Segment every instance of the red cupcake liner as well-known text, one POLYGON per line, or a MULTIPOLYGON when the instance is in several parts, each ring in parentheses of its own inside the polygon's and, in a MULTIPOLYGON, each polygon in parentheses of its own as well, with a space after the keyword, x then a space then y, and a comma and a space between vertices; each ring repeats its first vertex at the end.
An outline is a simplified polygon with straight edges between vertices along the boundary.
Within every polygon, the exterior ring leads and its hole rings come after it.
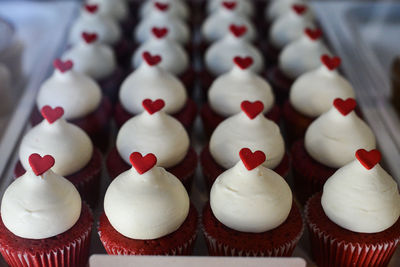
POLYGON ((270 83, 274 91, 276 98, 277 103, 282 105, 288 98, 290 89, 294 81, 286 76, 286 75, 282 73, 277 66, 275 66, 267 70, 266 77, 267 79, 270 83))
MULTIPOLYGON (((209 148, 208 144, 201 153, 200 158, 200 162, 202 167, 203 177, 209 192, 213 184, 220 174, 227 170, 219 165, 213 158, 211 154, 209 148)), ((284 178, 288 176, 290 169, 290 163, 291 161, 289 156, 286 152, 281 162, 281 163, 273 170, 284 178)))
POLYGON ((7 229, 0 217, 0 252, 7 263, 12 267, 21 266, 40 267, 44 266, 75 267, 83 267, 87 265, 89 255, 90 239, 93 221, 93 215, 88 206, 82 203, 82 211, 80 217, 74 226, 66 232, 53 237, 40 240, 22 238, 15 235, 7 229))
MULTIPOLYGON (((190 192, 195 173, 197 166, 197 154, 191 146, 182 162, 175 166, 165 169, 169 172, 176 176, 182 183, 185 187, 188 192, 190 192)), ((120 174, 132 168, 132 166, 127 164, 120 156, 118 151, 115 146, 110 151, 106 160, 107 171, 109 175, 112 180, 116 178, 120 174)))
POLYGON ((290 257, 292 254, 304 231, 304 225, 300 210, 293 201, 292 208, 286 221, 276 228, 266 232, 260 233, 248 233, 236 231, 227 227, 217 220, 213 214, 209 203, 204 207, 202 221, 202 228, 208 250, 210 256, 237 256, 270 257, 290 257))
POLYGON ((98 233, 101 241, 106 251, 110 255, 165 255, 169 256, 186 255, 191 255, 193 252, 194 244, 197 236, 198 220, 198 214, 196 208, 191 204, 188 216, 178 230, 163 237, 152 240, 138 240, 129 238, 124 236, 115 230, 109 222, 105 213, 101 215, 98 226, 98 233))
POLYGON ((382 232, 373 234, 366 234, 353 232, 342 228, 331 221, 325 214, 321 205, 321 199, 322 193, 318 193, 308 200, 304 211, 308 226, 312 251, 313 257, 319 267, 331 266, 352 267, 362 267, 366 266, 373 267, 380 267, 387 266, 389 262, 400 242, 400 219, 390 228, 382 232))
POLYGON ((298 140, 292 147, 291 151, 294 188, 293 189, 296 196, 300 203, 304 205, 309 198, 316 193, 322 191, 324 185, 327 180, 335 173, 337 169, 331 168, 324 165, 318 162, 311 157, 307 152, 305 148, 303 140, 298 140))
MULTIPOLYGON (((182 124, 188 132, 191 132, 193 125, 194 122, 197 115, 197 106, 195 102, 191 99, 188 99, 185 105, 178 113, 172 114, 170 114, 182 123, 182 124)), ((114 113, 114 118, 116 122, 118 128, 122 127, 123 124, 131 118, 137 114, 130 114, 129 112, 125 110, 121 103, 121 102, 118 101, 115 106, 114 113)))
MULTIPOLYGON (((93 208, 97 206, 100 192, 101 173, 102 165, 102 156, 100 151, 96 148, 94 148, 92 157, 88 164, 82 169, 76 173, 65 177, 67 179, 76 187, 80 194, 83 199, 93 208)), ((18 161, 14 169, 15 180, 26 172, 20 161, 18 161)))
MULTIPOLYGON (((213 111, 208 103, 205 103, 202 107, 200 113, 200 114, 204 128, 205 133, 208 138, 210 138, 213 132, 216 128, 222 121, 226 119, 226 117, 221 116, 217 114, 217 113, 213 111)), ((271 120, 278 124, 280 123, 281 114, 281 110, 279 106, 278 105, 274 105, 269 112, 265 114, 265 118, 266 117, 271 120)))

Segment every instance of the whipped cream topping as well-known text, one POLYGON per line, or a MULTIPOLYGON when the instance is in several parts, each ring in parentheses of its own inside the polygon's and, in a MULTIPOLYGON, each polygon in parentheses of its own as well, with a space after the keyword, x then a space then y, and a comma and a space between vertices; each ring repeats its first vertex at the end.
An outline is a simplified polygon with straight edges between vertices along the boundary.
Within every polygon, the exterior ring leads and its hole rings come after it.
POLYGON ((263 70, 264 66, 264 59, 262 53, 255 47, 250 43, 249 43, 243 38, 238 38, 229 33, 225 37, 211 45, 207 50, 205 56, 205 61, 207 69, 214 75, 218 76, 227 72, 231 70, 234 65, 233 60, 236 56, 245 57, 252 57, 254 62, 249 69, 254 72, 259 73, 263 70))
POLYGON ((280 70, 290 78, 295 79, 302 74, 315 69, 322 65, 320 59, 321 55, 326 54, 331 55, 331 54, 321 39, 312 40, 304 33, 303 36, 285 46, 281 53, 280 52, 278 63, 280 70))
POLYGON ((302 0, 272 0, 267 6, 265 10, 265 17, 268 21, 272 21, 278 18, 283 15, 287 12, 292 8, 293 4, 305 4, 306 1, 302 0))
POLYGON ((143 19, 154 11, 154 4, 157 2, 170 5, 169 6, 167 11, 171 16, 186 20, 189 18, 190 12, 189 14, 189 9, 186 3, 187 2, 176 0, 148 0, 150 1, 145 1, 140 7, 139 12, 140 18, 143 19))
POLYGON ((240 104, 245 100, 254 101, 258 100, 264 103, 264 113, 266 113, 273 107, 275 98, 272 91, 271 87, 265 79, 248 69, 244 70, 236 66, 234 66, 231 71, 218 77, 212 84, 208 93, 208 101, 212 110, 218 114, 225 117, 235 115, 241 111, 240 104))
POLYGON ((108 46, 97 42, 95 43, 88 44, 83 41, 75 45, 70 49, 65 52, 62 57, 63 60, 72 60, 74 63, 74 70, 81 72, 88 75, 96 80, 100 80, 106 78, 112 74, 116 68, 116 61, 114 53, 112 49, 108 46))
POLYGON ((55 70, 52 76, 43 83, 39 90, 36 102, 39 110, 44 106, 48 105, 54 107, 61 106, 64 110, 64 119, 71 120, 81 118, 95 111, 100 105, 102 96, 100 87, 89 77, 81 73, 71 70, 63 73, 57 70, 55 70))
MULTIPOLYGON (((247 0, 237 0, 235 1, 236 3, 235 12, 238 14, 249 17, 253 17, 255 10, 254 11, 254 6, 252 2, 247 0)), ((207 1, 207 13, 210 14, 217 11, 219 9, 225 8, 222 5, 225 0, 210 0, 212 1, 207 1)))
POLYGON ((181 75, 183 73, 188 69, 189 65, 189 57, 185 50, 182 48, 183 47, 168 37, 160 39, 156 38, 153 38, 139 46, 139 47, 135 52, 132 58, 132 64, 136 69, 141 65, 143 60, 142 56, 143 52, 147 51, 155 55, 160 55, 162 58, 162 62, 158 65, 167 71, 177 76, 181 75))
POLYGON ((132 151, 137 151, 143 154, 154 153, 158 160, 158 166, 166 168, 172 167, 180 163, 185 157, 189 148, 189 136, 181 123, 174 118, 168 115, 165 112, 161 111, 151 115, 146 112, 144 112, 128 120, 121 128, 118 134, 116 142, 117 149, 120 155, 127 164, 130 164, 129 157, 132 151))
POLYGON ((263 165, 268 168, 273 169, 279 165, 284 156, 285 150, 284 141, 279 128, 273 121, 269 120, 262 114, 251 120, 244 112, 242 112, 221 122, 214 131, 210 140, 210 152, 215 161, 220 165, 226 169, 233 167, 239 160, 239 152, 243 147, 247 147, 253 150, 260 150, 267 155, 267 159, 263 165))
POLYGON ((31 129, 23 138, 19 150, 19 158, 25 170, 29 170, 30 166, 28 161, 30 154, 37 153, 41 155, 52 155, 55 159, 55 164, 52 169, 56 173, 63 176, 67 176, 77 172, 87 165, 92 157, 93 151, 93 146, 91 141, 87 134, 83 130, 61 118, 51 124, 46 120, 44 120, 36 126, 31 129))
POLYGON ((400 214, 400 197, 397 184, 389 174, 378 164, 370 170, 367 170, 358 160, 354 160, 341 168, 332 176, 327 181, 324 186, 321 203, 325 213, 329 219, 341 227, 354 232, 367 233, 377 233, 385 230, 392 226, 398 219, 400 214))
POLYGON ((189 212, 189 197, 186 190, 180 181, 173 175, 160 167, 155 167, 141 175, 133 168, 121 174, 115 179, 111 183, 106 192, 104 200, 104 207, 105 213, 112 226, 120 233, 129 238, 145 240, 156 239, 167 235, 177 230, 185 220, 189 212))
POLYGON ((120 101, 125 110, 132 114, 137 114, 143 112, 142 101, 146 99, 155 99, 159 98, 165 100, 165 108, 163 109, 166 113, 173 114, 178 112, 185 106, 187 99, 187 93, 182 83, 174 76, 160 67, 156 66, 150 66, 144 62, 137 69, 128 76, 122 84, 119 94, 120 101))
POLYGON ((335 70, 329 70, 325 65, 321 65, 319 68, 310 71, 303 74, 295 81, 290 90, 289 100, 292 106, 299 112, 310 117, 316 117, 329 110, 332 106, 334 99, 339 98, 346 99, 355 97, 354 89, 348 81, 335 70))
POLYGON ((234 167, 221 174, 214 183, 211 189, 210 196, 210 203, 212 211, 216 218, 224 225, 232 229, 243 232, 259 233, 271 230, 282 224, 287 218, 292 206, 292 193, 287 183, 283 178, 273 171, 267 168, 260 166, 250 171, 246 169, 241 160, 234 167))
POLYGON ((376 142, 375 137, 371 129, 364 121, 360 119, 354 111, 345 116, 343 116, 334 106, 329 111, 323 114, 314 121, 309 127, 306 132, 305 139, 305 148, 310 156, 317 161, 331 168, 339 168, 350 162, 354 159, 354 155, 357 150, 363 148, 370 150, 376 148, 376 142))
POLYGON ((81 210, 81 199, 79 193, 73 184, 63 177, 50 170, 37 177, 29 167, 25 174, 14 181, 6 190, 3 196, 1 204, 1 217, 3 222, 7 229, 17 236, 22 238, 37 239, 43 239, 52 237, 65 232, 75 225, 80 216, 81 210))

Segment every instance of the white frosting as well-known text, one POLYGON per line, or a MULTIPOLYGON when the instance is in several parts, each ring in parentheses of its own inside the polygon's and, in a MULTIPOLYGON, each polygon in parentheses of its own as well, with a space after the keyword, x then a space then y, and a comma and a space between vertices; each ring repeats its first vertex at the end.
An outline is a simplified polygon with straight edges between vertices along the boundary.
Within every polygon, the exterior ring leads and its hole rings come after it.
POLYGON ((203 38, 208 42, 214 42, 226 36, 229 32, 229 28, 231 24, 239 25, 243 25, 247 27, 247 31, 242 38, 248 41, 254 41, 256 38, 256 31, 254 26, 249 19, 236 13, 236 12, 230 10, 226 10, 226 8, 222 8, 210 15, 205 21, 202 26, 201 31, 203 38))
POLYGON ((281 49, 288 44, 293 41, 294 41, 303 35, 306 28, 316 28, 312 20, 311 12, 307 11, 300 15, 296 13, 292 8, 288 12, 281 16, 276 20, 272 23, 269 33, 269 39, 273 46, 277 48, 281 49))
POLYGON ((39 110, 46 105, 53 107, 62 107, 64 110, 64 119, 71 120, 84 117, 97 109, 101 102, 102 95, 100 87, 89 77, 81 73, 71 70, 64 73, 57 70, 55 70, 52 76, 42 84, 38 94, 36 102, 39 110))
POLYGON ((181 123, 174 118, 161 111, 151 115, 146 112, 144 112, 130 119, 122 126, 118 134, 116 142, 117 149, 120 155, 127 164, 129 164, 129 157, 132 152, 135 151, 145 154, 152 153, 157 157, 157 165, 166 168, 172 167, 180 163, 185 157, 189 148, 189 136, 181 123))
POLYGON ((63 176, 67 176, 76 173, 88 164, 92 157, 93 151, 93 146, 91 141, 87 134, 77 126, 67 122, 61 118, 51 124, 44 120, 36 126, 31 129, 23 138, 19 150, 19 158, 23 166, 27 170, 31 168, 28 161, 30 154, 37 153, 41 155, 52 155, 55 159, 55 164, 52 169, 56 173, 63 176))
POLYGON ((103 15, 109 16, 118 21, 122 21, 128 18, 129 12, 129 8, 128 3, 124 0, 86 0, 87 4, 97 4, 99 9, 98 12, 103 15))
POLYGON ((111 18, 97 13, 93 14, 84 11, 80 16, 74 23, 71 28, 69 35, 69 44, 76 44, 81 41, 83 32, 90 32, 97 33, 99 42, 107 44, 112 45, 121 39, 121 31, 118 24, 111 18))
POLYGON ((284 141, 280 131, 279 126, 261 114, 252 120, 243 112, 240 113, 225 120, 219 124, 212 134, 210 141, 210 152, 215 161, 220 165, 226 169, 233 167, 240 159, 239 156, 239 151, 244 147, 248 147, 251 151, 260 150, 264 152, 267 158, 263 165, 268 168, 273 169, 278 166, 284 157, 285 151, 284 141))
POLYGON ((179 44, 172 40, 167 37, 161 39, 153 38, 139 46, 139 47, 135 52, 132 58, 132 64, 134 68, 138 68, 141 64, 143 60, 142 56, 143 52, 147 51, 154 55, 161 55, 162 59, 161 63, 158 65, 174 75, 179 76, 187 70, 189 66, 189 59, 188 55, 184 49, 179 44))
POLYGON ((321 39, 315 40, 311 40, 305 33, 302 37, 284 47, 282 51, 279 56, 279 68, 290 78, 295 79, 302 74, 314 69, 318 68, 322 64, 320 60, 321 55, 326 54, 331 55, 331 54, 321 39))
POLYGON ((309 72, 303 74, 295 81, 290 90, 290 95, 289 97, 291 105, 298 111, 303 114, 310 117, 316 117, 329 110, 332 106, 334 99, 339 98, 345 99, 350 98, 354 98, 355 94, 353 88, 349 82, 336 71, 330 71, 324 65, 309 72))
POLYGON ((189 9, 187 5, 184 1, 174 0, 151 0, 144 2, 141 6, 139 12, 140 18, 143 19, 154 11, 154 4, 157 2, 162 3, 169 4, 169 7, 167 11, 171 16, 177 17, 181 19, 186 20, 189 18, 190 12, 189 14, 189 9))
POLYGON ((232 70, 216 79, 211 86, 208 92, 208 101, 212 110, 224 117, 231 116, 240 112, 241 110, 240 106, 242 102, 246 100, 251 101, 261 101, 264 105, 264 113, 266 113, 274 106, 274 96, 271 87, 265 79, 249 70, 243 70, 236 66, 232 70))
POLYGON ((236 56, 246 57, 248 56, 253 58, 254 63, 249 69, 257 73, 259 73, 263 70, 264 66, 264 59, 262 53, 255 47, 250 43, 246 42, 243 38, 237 38, 230 34, 225 36, 225 37, 211 45, 207 50, 205 56, 205 61, 207 69, 214 75, 218 76, 231 70, 234 65, 233 60, 236 56))
POLYGON ((271 230, 282 224, 287 218, 290 212, 292 205, 292 194, 289 186, 283 178, 273 171, 267 168, 260 166, 250 171, 247 170, 240 160, 234 167, 221 174, 214 183, 211 189, 210 196, 210 203, 212 211, 216 218, 223 224, 232 229, 243 232, 259 233, 271 230))
MULTIPOLYGON (((254 5, 251 1, 245 0, 236 0, 237 6, 236 4, 235 11, 237 13, 244 16, 253 17, 255 11, 254 9, 254 5)), ((226 0, 213 0, 211 1, 207 1, 207 10, 208 14, 215 12, 220 9, 223 8, 222 3, 226 0)))
POLYGON ((163 99, 165 103, 164 111, 170 114, 178 113, 185 105, 187 100, 187 93, 182 83, 177 78, 158 66, 150 66, 143 62, 138 69, 133 72, 126 78, 121 87, 119 94, 120 101, 125 110, 132 114, 137 114, 143 112, 142 101, 146 99, 163 99))
POLYGON ((275 20, 276 19, 282 15, 283 15, 291 9, 293 4, 303 4, 307 1, 301 0, 272 0, 267 6, 265 10, 265 18, 269 21, 275 20))
POLYGON ((4 224, 13 234, 22 238, 37 239, 43 239, 52 237, 65 232, 75 225, 80 216, 81 210, 81 199, 79 193, 73 184, 64 178, 50 170, 46 172, 41 176, 37 176, 29 169, 24 175, 14 181, 6 190, 3 196, 1 204, 1 217, 4 224))
POLYGON ((321 203, 325 213, 331 221, 344 228, 351 231, 363 233, 375 233, 383 231, 392 226, 398 220, 400 213, 400 197, 397 184, 393 179, 379 164, 369 171, 356 160, 344 166, 328 179, 324 186, 321 203))
POLYGON ((190 203, 188 194, 181 182, 173 175, 160 167, 153 167, 152 169, 141 175, 133 168, 121 174, 115 179, 111 183, 106 192, 104 200, 104 207, 105 213, 112 226, 120 233, 128 238, 145 240, 156 239, 167 235, 177 230, 185 220, 189 212, 190 203))
POLYGON ((108 46, 98 43, 88 44, 82 41, 65 52, 62 57, 63 60, 72 60, 74 63, 74 70, 84 73, 96 80, 100 80, 107 77, 113 73, 116 67, 116 61, 114 53, 112 49, 108 46))
POLYGON ((168 28, 168 37, 182 44, 188 44, 190 37, 190 30, 188 26, 180 19, 168 14, 167 12, 162 12, 158 10, 155 10, 143 19, 142 19, 135 29, 134 34, 134 38, 137 42, 142 43, 148 41, 152 36, 152 28, 156 27, 161 28, 168 28))
POLYGON ((344 116, 333 106, 329 111, 323 114, 311 124, 307 130, 305 137, 305 147, 310 156, 319 162, 329 167, 336 168, 340 168, 354 159, 354 155, 357 150, 363 148, 369 150, 376 148, 376 142, 374 134, 368 125, 356 115, 357 114, 353 111, 346 116, 344 116))

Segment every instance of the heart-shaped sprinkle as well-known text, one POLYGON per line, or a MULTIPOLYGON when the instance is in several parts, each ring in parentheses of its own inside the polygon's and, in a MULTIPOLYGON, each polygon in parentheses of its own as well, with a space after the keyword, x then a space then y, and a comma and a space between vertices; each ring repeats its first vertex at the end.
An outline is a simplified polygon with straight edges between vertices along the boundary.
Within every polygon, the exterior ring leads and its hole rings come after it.
POLYGON ((252 170, 261 165, 265 162, 266 158, 264 152, 260 151, 255 151, 254 153, 248 148, 242 148, 239 153, 239 155, 244 165, 249 171, 252 170))
POLYGON ((355 99, 351 98, 346 99, 348 100, 339 99, 341 98, 336 98, 333 103, 334 107, 344 116, 346 116, 355 109, 357 104, 356 103, 355 99))
POLYGON ((136 170, 139 174, 144 174, 155 166, 157 162, 157 159, 155 155, 151 153, 148 154, 143 157, 141 153, 137 152, 135 152, 130 155, 130 161, 132 165, 136 170))
POLYGON ((264 109, 264 104, 260 101, 251 102, 249 101, 243 101, 241 104, 241 108, 244 113, 251 119, 253 119, 259 115, 264 109))
POLYGON ((146 51, 142 53, 142 56, 143 60, 150 66, 154 66, 159 64, 162 60, 161 56, 159 55, 151 55, 150 52, 146 51))
POLYGON ((223 1, 222 4, 222 6, 229 10, 232 10, 236 8, 237 4, 235 1, 223 1))
POLYGON ((84 32, 82 33, 82 37, 87 44, 90 44, 96 42, 98 37, 96 33, 92 33, 84 32))
POLYGON ((251 57, 241 57, 237 56, 235 57, 234 57, 233 61, 238 67, 242 69, 246 69, 250 67, 253 63, 253 58, 251 57))
POLYGON ((147 112, 151 115, 161 110, 165 105, 165 104, 164 100, 160 99, 153 101, 150 99, 145 99, 144 101, 143 99, 142 105, 147 112))
POLYGON ((320 29, 316 28, 317 29, 306 28, 304 31, 307 36, 312 40, 314 41, 319 39, 322 35, 322 31, 320 29))
POLYGON ((73 67, 73 62, 70 60, 63 61, 60 59, 55 59, 53 62, 53 64, 54 68, 58 70, 62 73, 63 73, 72 69, 73 67))
POLYGON ((293 3, 292 8, 296 13, 296 14, 301 15, 305 13, 307 9, 307 6, 299 4, 294 4, 293 3))
POLYGON ((321 56, 321 62, 331 71, 336 69, 340 66, 341 62, 341 58, 339 57, 331 57, 328 55, 325 54, 321 56))
POLYGON ((168 34, 168 28, 161 28, 153 27, 152 30, 153 35, 158 38, 160 39, 164 37, 168 34))
POLYGON ((381 160, 381 153, 376 149, 369 151, 364 150, 366 149, 359 149, 356 153, 356 157, 363 166, 368 170, 369 170, 376 166, 381 160))
POLYGON ((229 27, 230 32, 236 37, 238 38, 244 35, 247 31, 247 27, 244 25, 239 25, 231 24, 229 27))
POLYGON ((52 156, 48 155, 46 155, 43 157, 36 153, 30 155, 28 160, 31 167, 34 173, 38 176, 42 175, 44 173, 54 166, 55 162, 54 158, 52 156))
POLYGON ((155 2, 154 5, 158 10, 163 11, 163 12, 168 10, 169 8, 169 4, 167 3, 155 2))
POLYGON ((91 4, 86 4, 84 7, 87 12, 93 14, 97 12, 98 10, 98 5, 94 4, 90 5, 91 4))
POLYGON ((61 107, 55 107, 54 109, 47 105, 42 107, 41 112, 42 116, 51 124, 53 123, 63 116, 64 112, 64 109, 61 107))

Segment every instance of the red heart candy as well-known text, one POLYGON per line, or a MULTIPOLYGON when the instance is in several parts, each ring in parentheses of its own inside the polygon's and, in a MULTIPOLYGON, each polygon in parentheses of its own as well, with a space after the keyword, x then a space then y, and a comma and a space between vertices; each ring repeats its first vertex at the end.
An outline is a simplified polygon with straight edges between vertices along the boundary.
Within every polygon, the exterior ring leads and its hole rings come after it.
POLYGON ((158 10, 163 11, 163 12, 168 10, 169 8, 169 4, 165 3, 155 2, 154 5, 158 10))
POLYGON ((146 63, 150 66, 153 66, 159 64, 162 60, 161 56, 159 55, 151 55, 148 51, 144 51, 146 52, 143 52, 142 57, 146 63))
POLYGON ((294 4, 293 3, 292 8, 296 13, 296 14, 301 15, 306 12, 307 8, 307 6, 299 4, 294 4))
POLYGON ((255 151, 253 154, 249 148, 242 148, 239 153, 239 155, 243 163, 248 170, 252 170, 261 165, 265 162, 266 158, 264 152, 260 151, 255 151))
POLYGON ((322 35, 322 31, 319 29, 318 28, 314 29, 306 28, 304 31, 305 33, 310 39, 315 41, 315 40, 319 39, 322 35))
POLYGON ((54 109, 47 105, 43 107, 42 106, 41 112, 42 116, 51 124, 56 121, 63 116, 64 112, 63 108, 61 107, 55 107, 54 109))
POLYGON ((333 103, 334 107, 344 116, 348 115, 351 112, 355 109, 357 104, 356 103, 355 99, 351 98, 346 99, 348 100, 339 99, 341 98, 336 98, 333 103))
POLYGON ((153 101, 150 99, 145 99, 144 101, 143 99, 142 105, 147 112, 151 115, 161 110, 165 105, 165 104, 164 100, 160 99, 153 101))
POLYGON ((229 28, 230 32, 236 37, 238 38, 244 35, 247 31, 247 27, 244 25, 237 25, 231 24, 229 28))
POLYGON ((164 37, 168 34, 168 28, 160 28, 154 27, 153 29, 152 27, 152 32, 154 36, 160 39, 164 37))
POLYGON ((232 10, 236 8, 237 4, 236 2, 228 1, 223 1, 222 4, 222 6, 229 10, 232 10))
POLYGON ((141 153, 137 152, 135 152, 130 155, 130 161, 132 165, 136 170, 139 174, 144 174, 155 166, 157 162, 157 158, 154 154, 150 153, 143 157, 141 153))
POLYGON ((249 101, 243 101, 241 104, 241 108, 250 119, 253 119, 259 115, 264 109, 264 104, 260 101, 251 102, 249 101))
POLYGON ((94 4, 92 5, 88 4, 87 3, 84 7, 86 11, 93 14, 97 12, 98 10, 98 5, 94 4))
POLYGON ((330 70, 334 70, 340 66, 341 62, 341 58, 339 57, 331 57, 328 55, 325 54, 321 56, 321 62, 330 70))
POLYGON ((369 151, 364 150, 366 149, 359 149, 356 153, 356 157, 363 166, 368 170, 372 169, 375 166, 381 161, 381 153, 376 149, 369 151))
POLYGON ((96 42, 96 41, 98 37, 96 33, 92 33, 84 32, 82 33, 82 37, 87 44, 90 44, 96 42))
POLYGON ((30 155, 28 160, 31 167, 33 171, 37 176, 41 175, 47 171, 52 167, 54 166, 55 162, 54 158, 51 156, 50 155, 46 155, 43 157, 36 153, 30 155))
POLYGON ((237 56, 235 57, 234 57, 233 61, 238 67, 242 69, 246 69, 250 67, 253 63, 253 58, 251 57, 241 57, 237 56))
POLYGON ((67 71, 68 71, 73 68, 73 62, 70 60, 63 61, 60 59, 55 59, 53 62, 53 66, 58 70, 63 73, 67 71))

